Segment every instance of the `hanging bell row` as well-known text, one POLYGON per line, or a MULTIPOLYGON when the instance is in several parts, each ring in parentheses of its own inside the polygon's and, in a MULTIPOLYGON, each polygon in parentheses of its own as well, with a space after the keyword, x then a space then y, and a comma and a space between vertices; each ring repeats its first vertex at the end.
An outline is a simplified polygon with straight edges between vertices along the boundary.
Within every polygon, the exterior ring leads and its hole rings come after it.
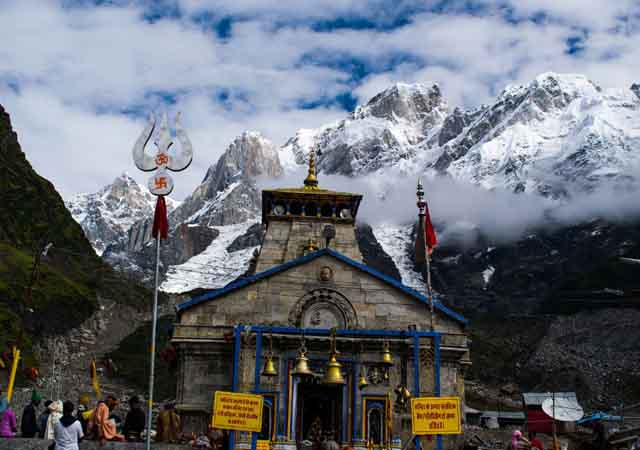
MULTIPOLYGON (((336 347, 336 334, 334 329, 331 333, 331 346, 329 360, 326 366, 325 374, 322 381, 325 384, 341 385, 346 383, 346 382, 341 370, 342 366, 337 360, 339 353, 336 347)), ((309 360, 307 356, 307 350, 304 344, 304 338, 303 336, 300 348, 297 355, 292 375, 300 377, 309 377, 314 375, 309 366, 309 360)), ((389 342, 385 340, 383 346, 381 358, 381 364, 387 367, 393 366, 393 356, 390 350, 389 342)), ((274 377, 277 373, 273 363, 271 352, 265 363, 263 374, 272 373, 274 377)), ((361 390, 369 384, 362 367, 358 383, 358 386, 361 390)))

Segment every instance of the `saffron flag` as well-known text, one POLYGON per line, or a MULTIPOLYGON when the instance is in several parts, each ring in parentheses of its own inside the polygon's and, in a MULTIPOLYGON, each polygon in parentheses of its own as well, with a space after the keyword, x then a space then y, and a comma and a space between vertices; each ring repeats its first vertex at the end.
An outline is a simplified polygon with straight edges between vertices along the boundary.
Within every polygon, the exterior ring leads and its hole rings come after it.
POLYGON ((168 226, 167 211, 164 196, 158 196, 155 210, 153 226, 152 231, 152 235, 154 238, 167 239, 168 235, 168 226))
POLYGON ((430 254, 432 253, 434 248, 437 244, 437 239, 436 235, 435 230, 431 221, 428 205, 425 205, 425 240, 428 252, 430 254))
POLYGON ((92 359, 90 365, 90 376, 92 385, 98 399, 102 398, 101 390, 99 382, 97 373, 97 369, 95 359, 92 359))

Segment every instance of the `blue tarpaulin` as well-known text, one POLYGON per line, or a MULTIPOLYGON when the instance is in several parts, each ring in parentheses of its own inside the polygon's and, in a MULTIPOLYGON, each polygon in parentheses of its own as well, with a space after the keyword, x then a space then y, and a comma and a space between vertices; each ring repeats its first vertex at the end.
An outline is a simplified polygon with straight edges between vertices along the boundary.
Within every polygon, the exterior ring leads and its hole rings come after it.
POLYGON ((614 416, 600 411, 592 414, 588 416, 586 416, 576 422, 580 425, 589 424, 596 421, 622 421, 622 416, 614 416))

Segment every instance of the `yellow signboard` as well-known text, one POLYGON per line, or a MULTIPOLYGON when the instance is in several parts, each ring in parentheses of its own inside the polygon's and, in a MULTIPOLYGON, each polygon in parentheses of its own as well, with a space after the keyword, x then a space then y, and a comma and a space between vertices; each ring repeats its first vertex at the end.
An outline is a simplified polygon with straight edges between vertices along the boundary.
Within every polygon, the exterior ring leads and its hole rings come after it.
POLYGON ((411 399, 412 419, 412 430, 413 434, 418 435, 450 434, 461 434, 461 422, 460 397, 423 397, 411 399))
POLYGON ((213 420, 212 426, 215 428, 240 431, 257 432, 261 431, 262 422, 263 397, 258 395, 228 392, 220 391, 216 391, 214 397, 213 420))
POLYGON ((271 444, 270 440, 262 440, 258 439, 256 442, 256 450, 271 450, 271 444))

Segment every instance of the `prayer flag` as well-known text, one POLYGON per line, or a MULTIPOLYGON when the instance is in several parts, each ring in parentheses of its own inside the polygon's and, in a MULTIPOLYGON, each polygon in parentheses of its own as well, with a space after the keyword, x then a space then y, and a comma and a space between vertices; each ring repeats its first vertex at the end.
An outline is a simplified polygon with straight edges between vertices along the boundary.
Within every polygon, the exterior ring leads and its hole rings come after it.
POLYGON ((91 363, 90 364, 90 376, 92 385, 98 399, 102 398, 101 390, 99 382, 97 373, 97 369, 95 359, 92 359, 91 363))

